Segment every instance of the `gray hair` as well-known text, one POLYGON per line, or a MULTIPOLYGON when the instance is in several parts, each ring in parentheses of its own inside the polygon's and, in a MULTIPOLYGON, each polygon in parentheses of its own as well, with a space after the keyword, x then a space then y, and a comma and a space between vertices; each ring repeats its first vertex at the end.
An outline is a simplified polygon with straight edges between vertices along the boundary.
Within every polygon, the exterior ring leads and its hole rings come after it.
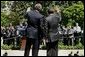
POLYGON ((42 9, 42 5, 39 3, 37 3, 34 7, 34 9, 39 10, 41 10, 42 9))

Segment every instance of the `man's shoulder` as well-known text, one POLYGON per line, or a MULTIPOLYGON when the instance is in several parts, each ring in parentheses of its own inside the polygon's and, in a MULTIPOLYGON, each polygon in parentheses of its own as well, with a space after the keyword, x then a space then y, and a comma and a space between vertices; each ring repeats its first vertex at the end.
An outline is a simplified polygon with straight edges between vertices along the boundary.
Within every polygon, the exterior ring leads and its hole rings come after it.
POLYGON ((30 14, 28 13, 33 13, 33 11, 31 10, 26 13, 30 14))
POLYGON ((42 14, 35 11, 36 10, 32 10, 28 12, 28 15, 32 17, 33 18, 43 18, 45 16, 43 15, 42 14))
POLYGON ((50 15, 45 18, 47 20, 48 20, 52 17, 50 15))

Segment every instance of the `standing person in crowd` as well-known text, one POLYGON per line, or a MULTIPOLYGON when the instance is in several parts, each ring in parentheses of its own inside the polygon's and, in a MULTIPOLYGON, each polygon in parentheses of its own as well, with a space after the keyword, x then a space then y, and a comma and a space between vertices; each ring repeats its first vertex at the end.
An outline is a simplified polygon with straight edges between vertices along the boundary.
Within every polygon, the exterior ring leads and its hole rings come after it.
POLYGON ((6 39, 6 44, 10 45, 11 43, 11 39, 9 39, 11 35, 11 33, 8 26, 7 28, 6 26, 6 37, 7 41, 6 39))
POLYGON ((67 33, 68 35, 68 45, 73 45, 74 41, 74 30, 72 26, 69 26, 67 33))
POLYGON ((2 35, 3 39, 3 44, 6 44, 6 40, 4 40, 4 39, 8 38, 6 36, 6 27, 3 27, 2 30, 2 35))
POLYGON ((41 29, 41 23, 42 21, 40 20, 43 20, 43 15, 40 14, 41 8, 42 10, 42 5, 38 3, 38 4, 35 5, 33 10, 30 11, 26 13, 25 17, 27 20, 28 25, 26 31, 26 44, 24 56, 29 56, 29 52, 30 52, 31 45, 33 45, 32 48, 32 56, 38 56, 39 46, 41 38, 40 36, 42 35, 41 32, 42 34, 41 29))
POLYGON ((81 41, 79 41, 83 44, 81 45, 84 45, 84 21, 83 24, 81 32, 81 41))
POLYGON ((18 39, 20 39, 19 35, 20 37, 19 33, 19 29, 18 31, 19 25, 17 25, 16 24, 15 29, 16 41, 16 46, 19 46, 20 42, 20 40, 18 39))
POLYGON ((63 30, 62 25, 59 24, 58 27, 59 25, 58 29, 59 33, 60 34, 62 39, 63 39, 63 30))
POLYGON ((81 28, 78 24, 77 22, 76 25, 74 28, 74 32, 75 42, 74 40, 75 44, 75 45, 79 43, 79 37, 81 30, 81 28))
POLYGON ((23 25, 25 29, 26 29, 28 25, 27 22, 26 23, 25 21, 23 25))
POLYGON ((67 37, 67 26, 63 26, 63 39, 64 45, 67 45, 68 38, 67 37))
POLYGON ((25 32, 25 25, 24 27, 23 23, 20 23, 19 27, 18 28, 20 37, 22 38, 24 36, 25 32))
POLYGON ((3 26, 1 26, 1 37, 3 37, 3 26))
POLYGON ((16 26, 16 35, 17 37, 16 42, 17 44, 15 45, 19 46, 20 42, 20 40, 25 34, 25 26, 24 28, 23 23, 20 22, 18 26, 16 26))
POLYGON ((3 45, 3 42, 5 41, 3 41, 5 37, 6 31, 5 33, 5 29, 2 25, 1 28, 1 45, 3 45))
POLYGON ((3 39, 5 29, 2 25, 1 28, 1 36, 3 39))
POLYGON ((84 46, 84 32, 85 31, 81 30, 81 42, 84 46))
POLYGON ((56 7, 52 8, 51 7, 48 11, 49 16, 47 17, 46 18, 46 27, 45 25, 46 29, 46 33, 47 37, 46 35, 46 40, 47 52, 47 56, 58 56, 58 40, 59 36, 58 29, 58 25, 61 20, 61 17, 59 8, 58 7, 54 8, 56 7))
POLYGON ((11 44, 15 45, 14 44, 14 40, 15 34, 15 29, 13 25, 12 24, 11 22, 9 25, 9 32, 12 34, 10 36, 11 40, 10 38, 11 44))
POLYGON ((2 35, 3 35, 2 31, 3 27, 1 26, 1 47, 3 44, 3 36, 2 35))

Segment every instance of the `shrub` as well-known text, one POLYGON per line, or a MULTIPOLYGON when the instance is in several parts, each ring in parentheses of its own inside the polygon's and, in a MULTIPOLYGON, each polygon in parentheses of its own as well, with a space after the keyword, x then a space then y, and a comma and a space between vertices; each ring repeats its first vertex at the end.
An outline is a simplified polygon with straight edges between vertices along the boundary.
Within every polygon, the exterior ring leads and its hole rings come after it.
POLYGON ((58 48, 61 49, 83 49, 85 47, 80 43, 75 46, 70 46, 69 44, 69 46, 62 44, 64 43, 59 43, 58 48))
POLYGON ((83 49, 85 47, 80 43, 76 45, 76 49, 83 49))
POLYGON ((12 49, 13 50, 20 50, 20 46, 15 46, 17 47, 13 46, 12 49))
POLYGON ((20 46, 16 46, 16 47, 12 45, 9 45, 9 46, 6 44, 5 44, 1 46, 1 49, 6 50, 11 50, 9 49, 15 50, 19 50, 20 48, 20 46))
POLYGON ((2 44, 1 49, 7 50, 12 49, 13 45, 9 45, 9 47, 6 43, 5 45, 3 45, 2 44))
POLYGON ((40 48, 42 49, 46 49, 46 45, 44 45, 40 48))

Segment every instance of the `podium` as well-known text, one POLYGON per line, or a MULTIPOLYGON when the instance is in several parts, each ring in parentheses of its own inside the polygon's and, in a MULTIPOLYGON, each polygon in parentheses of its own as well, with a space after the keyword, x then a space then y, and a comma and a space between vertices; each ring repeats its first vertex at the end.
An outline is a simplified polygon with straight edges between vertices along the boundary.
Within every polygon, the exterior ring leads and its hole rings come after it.
POLYGON ((24 50, 25 49, 26 41, 26 36, 23 36, 21 39, 21 50, 24 50))

